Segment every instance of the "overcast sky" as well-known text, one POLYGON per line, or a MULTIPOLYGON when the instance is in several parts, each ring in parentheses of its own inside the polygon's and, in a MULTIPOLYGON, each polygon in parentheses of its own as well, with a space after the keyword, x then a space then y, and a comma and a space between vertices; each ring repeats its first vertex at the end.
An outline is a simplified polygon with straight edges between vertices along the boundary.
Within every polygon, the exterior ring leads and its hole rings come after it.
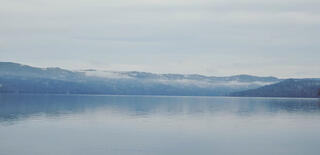
POLYGON ((108 70, 133 70, 160 73, 195 73, 214 76, 223 76, 239 74, 248 74, 264 76, 291 77, 320 77, 320 0, 314 0, 0 0, 0 61, 9 61, 42 67, 49 67, 56 66, 69 69, 86 69, 90 68, 108 70))

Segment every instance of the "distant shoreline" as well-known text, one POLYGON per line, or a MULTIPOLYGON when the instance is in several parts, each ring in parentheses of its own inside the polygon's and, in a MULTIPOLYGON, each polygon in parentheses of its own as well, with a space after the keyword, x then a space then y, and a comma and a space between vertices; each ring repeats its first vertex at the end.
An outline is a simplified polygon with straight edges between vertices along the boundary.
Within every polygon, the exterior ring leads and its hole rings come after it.
POLYGON ((260 99, 258 98, 264 99, 268 98, 273 99, 320 99, 318 96, 318 98, 314 97, 266 97, 248 96, 203 96, 197 95, 199 96, 193 95, 195 96, 189 95, 143 95, 135 94, 137 95, 129 94, 82 94, 72 93, 68 94, 58 93, 0 93, 0 97, 2 95, 40 95, 47 96, 45 95, 52 96, 125 96, 132 97, 136 96, 143 97, 192 97, 211 98, 251 98, 260 99))

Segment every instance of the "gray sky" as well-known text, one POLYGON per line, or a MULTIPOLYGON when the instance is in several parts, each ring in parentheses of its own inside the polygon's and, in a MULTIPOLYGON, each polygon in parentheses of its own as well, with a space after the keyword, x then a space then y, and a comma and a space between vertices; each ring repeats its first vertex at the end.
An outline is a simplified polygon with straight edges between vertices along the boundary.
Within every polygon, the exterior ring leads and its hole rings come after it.
POLYGON ((56 66, 71 69, 85 69, 89 68, 109 70, 134 70, 161 73, 195 73, 216 76, 222 76, 238 74, 248 74, 265 76, 292 77, 320 77, 320 0, 314 0, 0 0, 0 61, 11 61, 35 66, 46 67, 56 66))

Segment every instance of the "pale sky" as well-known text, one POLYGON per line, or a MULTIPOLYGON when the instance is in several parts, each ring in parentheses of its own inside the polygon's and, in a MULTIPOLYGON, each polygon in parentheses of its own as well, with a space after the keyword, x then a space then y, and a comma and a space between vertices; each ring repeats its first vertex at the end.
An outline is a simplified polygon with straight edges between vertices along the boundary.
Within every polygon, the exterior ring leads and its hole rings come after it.
POLYGON ((160 73, 172 73, 201 74, 213 76, 224 76, 240 74, 247 74, 265 76, 275 76, 285 78, 320 77, 320 0, 314 0, 0 0, 0 61, 9 61, 41 67, 51 67, 55 66, 74 70, 91 68, 96 69, 129 71, 133 70, 160 73))

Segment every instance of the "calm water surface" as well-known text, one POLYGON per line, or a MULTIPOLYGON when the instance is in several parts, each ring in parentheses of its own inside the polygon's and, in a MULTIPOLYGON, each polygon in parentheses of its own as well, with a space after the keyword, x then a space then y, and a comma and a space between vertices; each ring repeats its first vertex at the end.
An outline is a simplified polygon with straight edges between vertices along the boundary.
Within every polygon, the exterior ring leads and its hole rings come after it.
POLYGON ((71 95, 67 96, 61 95, 0 95, 0 155, 94 155, 98 154, 111 155, 222 155, 320 155, 320 99, 291 99, 269 98, 238 98, 216 97, 174 97, 140 96, 87 96, 71 95))

